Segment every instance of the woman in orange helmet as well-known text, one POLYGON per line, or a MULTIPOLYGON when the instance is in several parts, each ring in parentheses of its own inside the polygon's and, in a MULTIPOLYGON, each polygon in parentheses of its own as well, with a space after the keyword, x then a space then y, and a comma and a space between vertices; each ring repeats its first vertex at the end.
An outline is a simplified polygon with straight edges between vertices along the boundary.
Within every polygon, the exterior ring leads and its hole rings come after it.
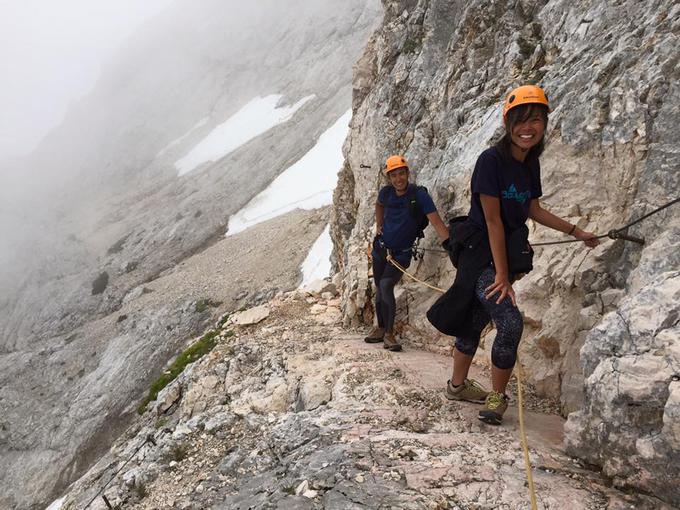
MULTIPOLYGON (((584 231, 542 208, 539 200, 542 194, 539 158, 544 148, 544 136, 550 110, 547 97, 541 87, 526 85, 514 89, 506 98, 503 109, 505 135, 496 145, 484 151, 477 160, 471 181, 471 205, 468 218, 451 237, 457 243, 466 238, 459 258, 455 286, 468 289, 468 305, 466 310, 458 310, 465 323, 464 334, 456 334, 452 378, 447 382, 446 397, 452 400, 484 401, 485 405, 478 415, 481 420, 491 424, 500 424, 508 402, 505 391, 515 363, 523 326, 522 316, 516 305, 516 297, 512 284, 517 274, 531 269, 530 258, 526 269, 517 270, 526 260, 526 254, 531 251, 527 241, 528 230, 525 224, 528 217, 541 224, 582 240, 589 248, 599 244, 592 233, 584 231), (497 333, 492 350, 492 392, 487 392, 478 382, 466 378, 483 330, 491 320, 496 327, 497 333)), ((455 298, 458 305, 462 302, 459 295, 455 298)))

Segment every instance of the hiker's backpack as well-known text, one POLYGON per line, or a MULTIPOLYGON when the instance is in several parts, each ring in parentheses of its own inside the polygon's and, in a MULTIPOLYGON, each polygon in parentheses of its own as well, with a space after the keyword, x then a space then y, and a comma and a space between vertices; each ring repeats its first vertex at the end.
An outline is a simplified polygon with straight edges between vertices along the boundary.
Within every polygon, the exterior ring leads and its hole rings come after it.
POLYGON ((417 191, 422 190, 428 193, 426 186, 409 185, 407 194, 409 214, 416 222, 418 229, 417 238, 419 239, 424 237, 424 230, 429 225, 429 221, 422 208, 417 201, 417 191))

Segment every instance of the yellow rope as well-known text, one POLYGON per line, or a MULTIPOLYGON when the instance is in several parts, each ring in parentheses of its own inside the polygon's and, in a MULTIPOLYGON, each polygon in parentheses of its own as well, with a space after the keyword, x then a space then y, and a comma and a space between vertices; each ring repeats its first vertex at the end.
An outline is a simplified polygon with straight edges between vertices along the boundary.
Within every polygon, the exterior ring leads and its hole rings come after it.
POLYGON ((525 465, 532 510, 537 510, 537 503, 531 467, 531 462, 529 456, 529 450, 524 425, 523 409, 522 372, 522 366, 518 355, 517 360, 517 368, 515 375, 517 382, 518 404, 519 404, 518 411, 520 426, 520 430, 521 442, 523 450, 525 465))
POLYGON ((443 293, 447 292, 445 290, 431 285, 424 281, 419 279, 413 275, 407 272, 405 268, 400 265, 391 255, 388 251, 387 260, 405 275, 411 279, 439 292, 443 293))
MULTIPOLYGON (((528 483, 532 510, 537 510, 537 505, 536 496, 532 473, 531 464, 529 453, 529 449, 524 426, 523 408, 522 369, 521 363, 518 356, 517 361, 517 368, 515 375, 517 382, 518 406, 518 411, 520 427, 520 436, 524 457, 525 467, 528 483)), ((400 265, 388 251, 387 256, 388 263, 389 262, 406 276, 413 280, 441 293, 445 293, 445 290, 431 285, 424 281, 407 272, 405 268, 400 265)))

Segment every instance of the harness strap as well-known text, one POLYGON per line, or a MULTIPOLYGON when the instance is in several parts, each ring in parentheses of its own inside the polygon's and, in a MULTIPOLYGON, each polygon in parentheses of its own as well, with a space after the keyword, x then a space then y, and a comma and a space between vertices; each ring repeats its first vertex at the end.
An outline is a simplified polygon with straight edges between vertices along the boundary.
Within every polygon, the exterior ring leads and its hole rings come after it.
POLYGON ((413 251, 413 248, 409 247, 410 248, 400 249, 391 249, 386 246, 382 238, 378 236, 377 240, 380 247, 380 248, 385 249, 389 256, 391 254, 409 253, 413 251))

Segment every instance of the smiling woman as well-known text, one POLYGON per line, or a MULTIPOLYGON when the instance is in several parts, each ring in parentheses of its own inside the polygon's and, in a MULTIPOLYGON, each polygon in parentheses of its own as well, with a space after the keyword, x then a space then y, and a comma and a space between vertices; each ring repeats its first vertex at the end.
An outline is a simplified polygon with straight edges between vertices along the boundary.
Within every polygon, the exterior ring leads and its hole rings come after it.
POLYGON ((42 0, 4 1, 0 2, 0 62, 3 76, 12 76, 10 80, 0 80, 0 147, 0 160, 30 152, 47 133, 62 120, 70 103, 85 94, 96 82, 102 65, 134 30, 143 22, 169 5, 172 0, 150 0, 143 2, 132 0, 109 1, 65 0, 56 3, 42 0))
POLYGON ((449 321, 445 333, 456 336, 452 375, 446 386, 446 397, 452 400, 485 401, 485 405, 479 412, 479 419, 493 425, 499 425, 509 404, 505 390, 517 358, 517 352, 523 329, 523 321, 512 285, 519 273, 526 273, 532 269, 530 261, 516 253, 531 253, 526 222, 529 218, 541 224, 584 240, 587 246, 594 247, 599 243, 591 233, 583 231, 543 209, 539 200, 542 194, 539 158, 544 149, 544 136, 550 111, 547 97, 541 87, 526 85, 514 89, 506 98, 503 110, 505 133, 500 141, 479 156, 471 180, 472 198, 468 221, 459 223, 451 237, 461 245, 454 291, 446 296, 446 312, 457 319, 454 328, 449 321), (479 344, 482 332, 492 320, 497 330, 492 351, 492 391, 488 392, 477 382, 467 378, 469 369, 479 344), (515 263, 518 259, 526 264, 520 270, 515 263))

